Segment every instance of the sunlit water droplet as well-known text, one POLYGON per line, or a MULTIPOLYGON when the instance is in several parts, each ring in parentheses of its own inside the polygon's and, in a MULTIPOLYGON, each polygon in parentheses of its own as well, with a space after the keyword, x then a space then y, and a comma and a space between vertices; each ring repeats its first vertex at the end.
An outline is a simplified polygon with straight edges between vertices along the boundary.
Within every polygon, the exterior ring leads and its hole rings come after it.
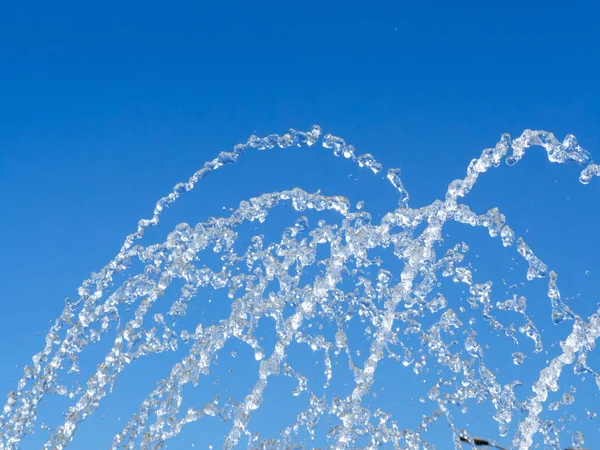
POLYGON ((526 357, 524 353, 518 352, 516 352, 512 354, 513 362, 516 365, 520 365, 524 363, 526 357))
POLYGON ((584 444, 584 436, 582 432, 574 432, 572 436, 572 444, 574 448, 581 448, 584 444))

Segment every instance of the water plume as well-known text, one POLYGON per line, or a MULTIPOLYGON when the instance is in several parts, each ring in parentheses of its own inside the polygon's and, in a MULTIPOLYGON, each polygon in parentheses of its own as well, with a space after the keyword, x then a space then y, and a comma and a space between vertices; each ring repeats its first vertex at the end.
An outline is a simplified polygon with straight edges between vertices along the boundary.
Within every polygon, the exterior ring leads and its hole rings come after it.
MULTIPOLYGON (((600 388, 600 377, 585 360, 600 335, 600 311, 583 318, 565 304, 558 289, 557 274, 535 255, 523 236, 517 236, 498 207, 479 214, 463 201, 483 173, 502 164, 518 164, 530 147, 543 146, 550 162, 581 164, 580 182, 586 184, 600 174, 600 168, 571 134, 561 142, 551 132, 527 130, 515 140, 506 134, 467 166, 466 177, 452 181, 442 197, 426 206, 412 208, 398 168, 387 169, 387 179, 398 196, 398 205, 376 223, 361 203, 354 209, 347 198, 307 192, 299 188, 264 194, 241 202, 230 214, 193 225, 179 223, 163 242, 141 245, 145 232, 158 224, 162 214, 181 196, 195 188, 203 178, 236 162, 248 151, 319 145, 375 174, 385 170, 371 154, 356 155, 356 148, 314 126, 310 131, 255 137, 214 158, 157 202, 151 218, 140 220, 136 231, 127 236, 117 256, 80 285, 77 299, 69 301, 47 334, 45 348, 34 356, 14 392, 10 392, 0 418, 1 449, 17 449, 24 438, 37 429, 37 408, 48 396, 62 396, 71 400, 62 424, 50 430, 44 449, 67 448, 83 421, 96 413, 103 400, 110 395, 124 369, 147 356, 184 350, 184 355, 158 383, 112 441, 112 448, 163 448, 190 423, 218 416, 230 426, 220 445, 229 450, 245 442, 251 448, 292 448, 312 445, 299 437, 305 431, 314 438, 320 424, 328 420, 327 444, 333 448, 378 447, 384 444, 406 449, 435 448, 427 439, 426 430, 441 418, 447 422, 455 449, 472 439, 456 424, 456 407, 487 401, 493 409, 499 436, 511 440, 510 449, 529 449, 538 435, 555 448, 557 428, 543 413, 570 403, 547 404, 549 393, 558 391, 560 377, 569 365, 578 373, 592 373, 600 388), (479 277, 464 261, 469 245, 459 242, 438 255, 448 223, 484 228, 502 247, 511 247, 527 264, 526 280, 548 278, 548 313, 556 324, 572 321, 572 331, 560 345, 561 353, 548 363, 529 390, 518 378, 502 385, 486 362, 486 353, 464 307, 441 291, 445 282, 465 287, 469 306, 480 314, 487 327, 515 343, 523 336, 534 344, 533 356, 545 348, 540 331, 527 310, 527 300, 523 295, 499 302, 494 299, 492 282, 479 277), (416 429, 409 429, 383 409, 371 410, 364 401, 373 388, 384 360, 401 366, 406 377, 422 377, 432 361, 445 370, 432 382, 428 376, 427 401, 434 407, 416 429), (259 363, 258 374, 246 396, 230 403, 217 399, 184 409, 184 390, 209 375, 226 346, 234 340, 248 346, 259 363), (261 407, 272 378, 289 377, 298 384, 292 395, 305 398, 307 405, 277 437, 264 437, 252 431, 252 417, 261 407), (267 242, 262 235, 250 236, 245 247, 240 237, 243 224, 268 221, 273 210, 281 207, 308 214, 329 212, 339 217, 339 225, 320 220, 314 227, 304 215, 284 229, 279 241, 267 242), (203 302, 202 289, 226 292, 230 309, 229 317, 210 324, 196 317, 194 330, 177 326, 193 302, 203 302), (293 366, 288 357, 291 346, 307 345, 315 355, 322 355, 326 382, 316 390, 302 366, 293 366), (110 345, 102 361, 84 383, 62 384, 69 374, 77 381, 80 356, 100 341, 110 345), (345 357, 354 383, 347 396, 330 396, 327 390, 334 377, 332 365, 345 357), (272 351, 266 352, 257 335, 268 317, 276 336, 272 351), (374 254, 383 249, 401 265, 398 273, 391 273, 374 254), (176 286, 177 294, 165 313, 155 312, 157 302, 176 286), (361 363, 352 348, 357 336, 369 345, 361 363), (330 336, 314 332, 312 324, 327 322, 336 329, 330 336), (517 415, 521 415, 513 437, 507 435, 517 415), (356 319, 368 329, 366 333, 354 330, 356 319), (218 265, 210 263, 217 254, 218 265)), ((526 364, 530 354, 515 352, 508 356, 516 365, 526 364)), ((575 445, 583 446, 583 436, 577 436, 575 445)))

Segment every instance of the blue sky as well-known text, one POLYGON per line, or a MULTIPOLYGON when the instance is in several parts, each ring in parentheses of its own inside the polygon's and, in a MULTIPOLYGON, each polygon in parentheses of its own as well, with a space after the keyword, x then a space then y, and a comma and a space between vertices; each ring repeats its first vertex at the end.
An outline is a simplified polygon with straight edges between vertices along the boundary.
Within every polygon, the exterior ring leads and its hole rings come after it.
MULTIPOLYGON (((33 2, 4 4, 0 11, 0 193, 2 208, 0 266, 0 340, 3 344, 0 386, 3 393, 12 390, 31 356, 42 348, 44 332, 82 281, 116 255, 125 236, 153 211, 154 202, 213 156, 254 134, 284 133, 288 128, 307 129, 314 123, 354 144, 360 153, 371 152, 387 167, 400 167, 414 207, 442 196, 449 182, 463 175, 470 160, 508 131, 515 137, 525 128, 546 129, 560 137, 572 132, 593 155, 600 155, 599 9, 588 2, 503 4, 422 2, 137 2, 103 2, 93 6, 79 2, 33 2)), ((565 281, 564 295, 586 298, 574 307, 587 315, 594 311, 600 271, 598 263, 598 179, 583 187, 577 181, 577 168, 550 165, 539 148, 515 168, 502 168, 474 193, 473 203, 483 208, 500 206, 516 229, 528 234, 530 244, 565 281)), ((358 170, 324 152, 309 154, 254 154, 222 178, 182 204, 164 226, 165 233, 179 220, 201 220, 252 195, 296 185, 365 200, 372 210, 391 210, 394 200, 382 181, 361 176, 358 187, 345 179, 358 170)), ((547 303, 542 284, 538 285, 540 321, 547 303)), ((585 442, 593 448, 598 439, 598 424, 590 428, 597 440, 585 442)), ((584 389, 592 399, 598 392, 588 383, 584 389)), ((89 448, 81 441, 74 441, 73 448, 89 448)))

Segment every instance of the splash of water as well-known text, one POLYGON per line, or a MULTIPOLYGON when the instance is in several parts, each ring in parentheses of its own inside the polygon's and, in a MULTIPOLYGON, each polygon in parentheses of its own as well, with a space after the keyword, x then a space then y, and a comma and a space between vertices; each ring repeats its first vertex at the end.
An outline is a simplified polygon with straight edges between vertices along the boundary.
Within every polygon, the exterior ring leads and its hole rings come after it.
MULTIPOLYGON (((490 398, 501 437, 506 435, 517 410, 525 413, 512 440, 511 449, 529 449, 537 433, 543 434, 547 443, 552 440, 553 424, 540 418, 550 392, 558 391, 558 381, 567 366, 574 365, 575 372, 593 373, 600 388, 600 377, 585 362, 600 333, 600 310, 586 319, 576 314, 561 300, 556 275, 537 257, 522 237, 517 237, 498 208, 479 215, 459 200, 470 192, 480 175, 502 163, 514 166, 531 146, 543 146, 551 162, 582 164, 581 183, 588 184, 600 169, 571 134, 561 143, 549 132, 528 130, 514 140, 507 135, 469 164, 465 178, 451 182, 443 199, 421 208, 412 208, 398 169, 389 169, 387 179, 399 195, 399 206, 375 224, 360 203, 354 212, 345 197, 309 193, 299 189, 264 194, 243 202, 228 216, 190 226, 182 222, 161 243, 143 246, 139 243, 146 230, 157 225, 163 211, 210 173, 236 162, 246 151, 318 144, 376 174, 384 169, 371 154, 355 155, 355 149, 338 136, 324 135, 317 125, 307 132, 291 131, 281 136, 254 137, 207 163, 186 182, 177 184, 171 193, 157 202, 152 218, 140 220, 136 231, 128 236, 116 257, 79 287, 79 299, 69 302, 46 336, 46 347, 33 357, 33 366, 27 366, 15 392, 11 392, 0 416, 1 449, 15 449, 36 427, 36 410, 45 397, 56 394, 75 400, 65 413, 64 423, 53 430, 44 448, 65 449, 82 422, 95 413, 126 367, 147 355, 174 351, 183 344, 189 349, 114 438, 112 448, 160 448, 190 423, 218 415, 232 424, 222 448, 232 449, 246 436, 251 448, 292 448, 300 429, 314 435, 318 422, 327 416, 338 419, 327 437, 335 448, 352 448, 357 439, 367 437, 370 449, 388 443, 400 448, 433 448, 422 436, 430 424, 445 416, 457 449, 466 432, 456 426, 450 406, 490 398), (462 322, 453 305, 437 290, 444 277, 467 287, 471 306, 480 309, 489 327, 517 341, 515 324, 503 324, 494 311, 506 311, 522 323, 517 332, 533 340, 536 354, 543 350, 542 338, 528 311, 524 296, 493 304, 491 281, 476 282, 473 272, 462 263, 467 245, 458 244, 439 257, 435 252, 446 224, 453 222, 484 228, 505 247, 513 247, 528 264, 527 279, 548 277, 551 312, 554 322, 573 320, 572 331, 561 345, 562 353, 547 364, 532 387, 533 395, 519 402, 513 388, 521 384, 518 380, 502 385, 484 362, 484 352, 475 332, 462 322), (397 361, 418 375, 427 362, 427 356, 449 370, 452 377, 436 379, 427 396, 437 407, 416 430, 402 429, 391 415, 379 409, 372 411, 364 405, 383 360, 397 361), (255 383, 242 402, 224 405, 216 401, 182 411, 183 389, 208 374, 226 344, 235 339, 250 346, 260 367, 255 383), (270 379, 281 374, 298 380, 294 395, 307 394, 309 408, 298 412, 296 423, 285 428, 278 439, 268 441, 250 432, 249 423, 254 411, 260 408, 270 379), (300 367, 293 367, 287 360, 288 350, 293 343, 307 344, 316 352, 325 352, 326 389, 332 377, 331 356, 347 355, 355 386, 347 397, 330 399, 312 392, 300 367), (304 216, 283 231, 280 242, 266 243, 257 235, 243 252, 235 249, 239 227, 248 222, 264 222, 275 207, 290 204, 295 211, 332 211, 340 216, 342 225, 330 225, 323 221, 311 231, 304 216), (199 323, 194 331, 177 330, 177 323, 202 288, 227 291, 232 304, 230 316, 213 325, 199 323), (61 373, 79 373, 78 356, 94 343, 107 339, 112 329, 115 341, 85 384, 61 385, 61 373), (353 362, 349 339, 349 317, 358 315, 371 331, 371 344, 362 367, 353 362), (368 278, 362 269, 380 266, 368 253, 389 247, 403 267, 396 284, 390 272, 378 268, 375 281, 368 278), (277 339, 272 353, 266 355, 255 332, 262 317, 273 317, 277 339), (157 300, 177 281, 184 283, 166 315, 151 313, 157 300), (316 318, 328 319, 338 327, 333 339, 307 332, 316 318), (467 330, 463 352, 444 339, 458 330, 467 330), (204 253, 219 253, 222 265, 218 271, 201 263, 204 253), (406 335, 418 336, 422 350, 407 342, 406 335), (303 275, 318 265, 323 271, 307 280, 303 275), (122 321, 124 307, 135 309, 132 318, 122 321), (131 267, 140 262, 144 269, 135 274, 131 267), (118 275, 127 275, 121 284, 114 283, 118 275), (276 280, 280 289, 266 289, 276 280), (404 354, 398 356, 392 349, 398 346, 404 354), (326 247, 326 258, 317 256, 326 247)), ((523 364, 527 356, 519 352, 512 354, 515 364, 523 364)))

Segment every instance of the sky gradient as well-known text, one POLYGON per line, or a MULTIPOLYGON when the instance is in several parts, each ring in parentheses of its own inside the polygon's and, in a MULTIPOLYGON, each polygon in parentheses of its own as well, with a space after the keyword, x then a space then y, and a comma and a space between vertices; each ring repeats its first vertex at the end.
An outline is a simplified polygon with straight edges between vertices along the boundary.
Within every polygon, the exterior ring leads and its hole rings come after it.
MULTIPOLYGON (((400 167, 414 206, 427 204, 443 195, 450 180, 463 176, 470 160, 508 131, 516 138, 525 128, 546 129, 561 138, 573 132, 585 148, 600 160, 600 28, 596 25, 600 8, 579 1, 563 4, 504 2, 493 7, 482 3, 338 2, 104 2, 96 4, 30 1, 0 6, 0 188, 1 215, 0 290, 1 394, 14 389, 25 365, 42 348, 45 331, 62 309, 65 296, 74 296, 81 281, 110 261, 141 217, 148 217, 156 200, 222 150, 228 150, 252 134, 285 133, 289 127, 304 130, 315 124, 351 143, 362 153, 371 152, 387 167, 400 167)), ((587 298, 578 311, 587 316, 596 309, 600 268, 598 262, 599 179, 584 187, 577 182, 578 169, 549 164, 539 148, 514 169, 502 168, 472 195, 483 211, 498 205, 522 233, 530 233, 530 243, 566 281, 565 295, 587 298)), ((252 195, 299 185, 366 201, 382 211, 393 209, 393 195, 378 192, 385 183, 361 177, 360 188, 343 179, 357 170, 328 155, 293 156, 256 153, 224 178, 181 206, 163 229, 167 233, 180 220, 201 220, 252 195)), ((600 445, 597 422, 592 428, 588 446, 600 445)), ((541 283, 540 317, 547 300, 541 283)), ((75 440, 72 448, 91 448, 75 440)), ((588 385, 590 399, 599 392, 588 385)))

